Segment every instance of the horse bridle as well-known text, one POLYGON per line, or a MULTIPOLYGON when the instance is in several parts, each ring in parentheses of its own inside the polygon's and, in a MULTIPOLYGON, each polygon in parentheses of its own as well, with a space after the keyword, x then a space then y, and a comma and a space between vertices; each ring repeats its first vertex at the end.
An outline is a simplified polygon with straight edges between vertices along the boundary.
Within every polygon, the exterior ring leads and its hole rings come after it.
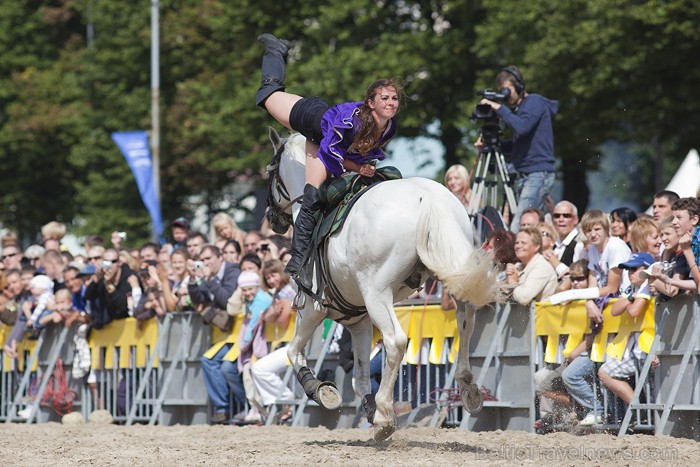
POLYGON ((291 213, 286 211, 293 205, 298 202, 303 198, 303 194, 292 200, 288 190, 282 179, 279 175, 279 169, 281 161, 281 155, 284 149, 284 143, 282 143, 274 155, 269 165, 265 166, 269 177, 268 194, 266 204, 269 210, 277 217, 282 219, 289 225, 293 225, 293 217, 291 213), (276 200, 273 194, 275 190, 283 201, 287 203, 282 204, 276 200))

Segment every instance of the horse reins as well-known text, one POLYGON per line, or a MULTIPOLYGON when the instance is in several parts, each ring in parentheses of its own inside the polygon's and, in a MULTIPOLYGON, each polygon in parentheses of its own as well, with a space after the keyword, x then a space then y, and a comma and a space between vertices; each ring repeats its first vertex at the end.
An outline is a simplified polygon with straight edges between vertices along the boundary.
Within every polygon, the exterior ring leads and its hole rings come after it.
POLYGON ((285 144, 281 144, 279 148, 274 155, 270 164, 266 166, 266 171, 269 176, 269 185, 268 194, 266 202, 267 206, 285 220, 288 224, 293 225, 293 216, 286 211, 292 206, 303 198, 303 194, 292 200, 288 190, 284 182, 279 175, 279 169, 281 161, 281 154, 285 144), (283 200, 288 201, 283 206, 274 198, 273 191, 276 191, 283 200))

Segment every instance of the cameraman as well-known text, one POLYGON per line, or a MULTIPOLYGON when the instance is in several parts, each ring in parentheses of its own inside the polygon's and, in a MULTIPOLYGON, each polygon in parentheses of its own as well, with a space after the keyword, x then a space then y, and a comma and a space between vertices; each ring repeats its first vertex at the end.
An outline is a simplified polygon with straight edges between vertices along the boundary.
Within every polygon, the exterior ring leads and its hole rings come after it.
MULTIPOLYGON (((503 151, 511 154, 511 161, 516 171, 515 189, 518 196, 518 204, 516 212, 511 214, 511 231, 518 232, 521 213, 529 208, 545 209, 545 199, 551 190, 554 180, 555 165, 552 122, 558 109, 558 102, 536 94, 530 94, 525 91, 525 80, 516 66, 509 66, 502 69, 496 77, 497 89, 508 88, 510 93, 505 105, 484 98, 479 103, 490 105, 498 115, 513 131, 513 139, 501 142, 503 151), (514 107, 513 112, 509 107, 514 107)), ((480 153, 484 146, 483 140, 480 136, 474 145, 480 153)))

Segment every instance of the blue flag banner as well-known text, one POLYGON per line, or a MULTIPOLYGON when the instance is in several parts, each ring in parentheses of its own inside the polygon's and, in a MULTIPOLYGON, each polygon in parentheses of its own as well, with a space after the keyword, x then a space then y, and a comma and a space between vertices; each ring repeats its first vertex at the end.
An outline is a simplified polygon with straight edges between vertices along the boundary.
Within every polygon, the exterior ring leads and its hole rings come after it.
POLYGON ((143 201, 150 215, 155 232, 162 244, 164 240, 163 231, 163 226, 159 199, 154 187, 152 160, 148 138, 148 134, 144 131, 133 131, 129 132, 114 132, 110 135, 124 156, 134 176, 139 191, 143 201))

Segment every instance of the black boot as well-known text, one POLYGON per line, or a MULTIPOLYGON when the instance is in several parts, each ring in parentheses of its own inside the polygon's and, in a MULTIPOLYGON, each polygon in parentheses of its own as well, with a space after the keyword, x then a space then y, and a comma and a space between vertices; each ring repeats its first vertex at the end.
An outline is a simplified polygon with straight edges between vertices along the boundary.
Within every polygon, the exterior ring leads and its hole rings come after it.
POLYGON ((304 188, 304 193, 301 208, 295 221, 294 228, 291 257, 284 271, 293 278, 303 287, 311 289, 312 281, 307 278, 303 278, 300 272, 305 258, 310 247, 313 234, 321 207, 318 190, 312 184, 306 184, 304 188))
POLYGON ((265 51, 262 62, 262 76, 261 85, 256 95, 256 105, 264 109, 264 101, 275 92, 285 90, 284 82, 286 71, 286 60, 287 54, 291 45, 289 41, 277 39, 273 34, 266 33, 259 36, 257 40, 265 46, 265 51))

